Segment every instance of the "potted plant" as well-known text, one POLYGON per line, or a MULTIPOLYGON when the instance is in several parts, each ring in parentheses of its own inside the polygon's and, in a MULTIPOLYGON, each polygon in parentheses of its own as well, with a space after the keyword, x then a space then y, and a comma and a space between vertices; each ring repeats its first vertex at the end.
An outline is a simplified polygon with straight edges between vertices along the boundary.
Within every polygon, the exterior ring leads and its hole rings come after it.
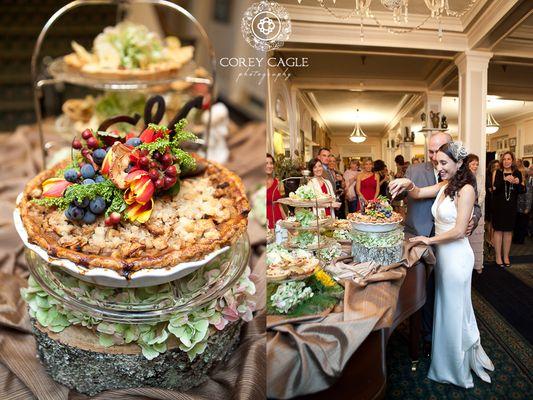
POLYGON ((286 197, 290 192, 294 192, 299 186, 302 175, 301 173, 302 165, 301 161, 297 158, 293 158, 282 155, 278 155, 276 160, 275 169, 275 174, 278 179, 283 182, 286 197))

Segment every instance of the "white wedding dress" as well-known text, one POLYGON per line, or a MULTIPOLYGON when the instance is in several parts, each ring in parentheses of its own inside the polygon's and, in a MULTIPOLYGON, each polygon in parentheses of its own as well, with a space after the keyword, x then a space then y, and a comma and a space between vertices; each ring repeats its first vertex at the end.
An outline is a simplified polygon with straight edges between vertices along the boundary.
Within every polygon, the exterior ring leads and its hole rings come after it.
MULTIPOLYGON (((432 342, 431 364, 428 375, 430 379, 443 383, 449 383, 466 388, 474 387, 471 369, 483 380, 490 383, 490 377, 484 369, 494 371, 494 366, 484 351, 480 343, 480 336, 473 310, 471 299, 471 282, 474 263, 474 254, 467 238, 464 238, 445 243, 436 245, 435 288, 435 297, 432 342)), ((440 190, 432 207, 432 212, 435 222, 435 234, 439 235, 455 227, 457 215, 457 209, 455 203, 449 196, 443 197, 444 186, 440 190)))

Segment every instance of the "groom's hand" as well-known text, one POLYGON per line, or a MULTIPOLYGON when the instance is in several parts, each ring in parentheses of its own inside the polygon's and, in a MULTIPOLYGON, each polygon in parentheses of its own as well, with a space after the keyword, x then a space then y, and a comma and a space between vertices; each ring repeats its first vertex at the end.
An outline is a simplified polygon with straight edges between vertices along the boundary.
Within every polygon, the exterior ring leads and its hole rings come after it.
POLYGON ((408 240, 412 243, 421 243, 429 246, 431 244, 430 242, 430 238, 423 236, 418 236, 411 238, 408 240))
POLYGON ((477 222, 473 216, 469 221, 466 231, 466 236, 470 236, 473 232, 475 229, 477 225, 477 222))

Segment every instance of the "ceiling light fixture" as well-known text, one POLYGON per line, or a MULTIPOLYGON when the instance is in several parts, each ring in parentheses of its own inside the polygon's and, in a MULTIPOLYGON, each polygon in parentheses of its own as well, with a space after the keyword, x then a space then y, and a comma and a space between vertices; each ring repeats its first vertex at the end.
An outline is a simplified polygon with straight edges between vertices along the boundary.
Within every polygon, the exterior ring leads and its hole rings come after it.
MULTIPOLYGON (((360 33, 361 42, 364 40, 364 18, 371 18, 379 28, 383 29, 392 34, 402 34, 409 33, 422 28, 429 19, 436 20, 438 24, 437 34, 441 42, 443 33, 441 17, 445 15, 449 17, 460 18, 471 10, 478 0, 469 0, 467 5, 460 11, 451 10, 449 4, 449 0, 423 0, 429 12, 426 18, 416 26, 406 27, 392 27, 379 21, 373 13, 370 7, 372 0, 355 0, 353 8, 348 13, 338 14, 335 9, 336 1, 332 0, 332 7, 328 6, 327 0, 316 0, 319 6, 325 10, 332 16, 338 19, 345 20, 359 17, 360 33)), ((381 5, 392 12, 393 21, 397 24, 408 21, 408 6, 409 0, 380 0, 381 5)), ((303 0, 298 0, 298 4, 301 4, 303 0)))
POLYGON ((486 129, 485 131, 487 135, 490 135, 495 133, 499 130, 500 126, 500 125, 495 119, 491 113, 487 112, 486 129))
POLYGON ((359 120, 359 109, 356 109, 356 121, 354 129, 350 135, 349 139, 354 143, 363 143, 366 139, 366 135, 362 130, 360 127, 359 120))

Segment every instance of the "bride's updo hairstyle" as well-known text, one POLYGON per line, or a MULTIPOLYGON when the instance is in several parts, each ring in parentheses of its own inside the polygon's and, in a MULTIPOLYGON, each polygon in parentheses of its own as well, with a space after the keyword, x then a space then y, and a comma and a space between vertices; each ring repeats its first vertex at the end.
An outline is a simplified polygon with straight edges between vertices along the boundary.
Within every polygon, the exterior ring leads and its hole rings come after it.
POLYGON ((468 184, 472 185, 476 193, 477 198, 477 185, 476 178, 470 170, 465 160, 468 154, 468 153, 461 143, 452 141, 441 146, 438 151, 445 154, 456 163, 460 161, 463 161, 461 166, 458 169, 455 175, 450 179, 444 192, 446 196, 450 196, 453 201, 458 191, 464 186, 468 184))

